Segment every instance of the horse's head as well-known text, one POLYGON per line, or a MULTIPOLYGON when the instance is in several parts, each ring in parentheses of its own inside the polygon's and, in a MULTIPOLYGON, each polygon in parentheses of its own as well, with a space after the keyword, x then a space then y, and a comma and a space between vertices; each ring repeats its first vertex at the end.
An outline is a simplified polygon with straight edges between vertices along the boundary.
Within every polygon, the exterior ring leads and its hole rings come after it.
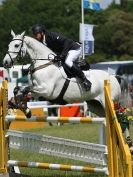
POLYGON ((24 56, 26 53, 26 51, 24 51, 24 36, 25 32, 21 33, 22 34, 17 35, 12 31, 14 30, 11 30, 11 34, 13 38, 11 42, 10 42, 8 47, 8 51, 3 60, 3 66, 6 68, 11 68, 13 66, 14 62, 18 55, 19 56, 24 56))
POLYGON ((40 42, 33 38, 28 36, 24 36, 25 32, 21 33, 22 34, 16 35, 11 29, 11 34, 13 38, 9 45, 8 51, 4 58, 3 62, 3 66, 6 68, 11 68, 13 65, 17 56, 23 57, 27 54, 26 53, 28 54, 30 59, 37 60, 42 62, 42 58, 45 62, 45 63, 49 61, 47 60, 53 59, 55 59, 54 58, 56 54, 50 49, 46 46, 44 45, 40 42))

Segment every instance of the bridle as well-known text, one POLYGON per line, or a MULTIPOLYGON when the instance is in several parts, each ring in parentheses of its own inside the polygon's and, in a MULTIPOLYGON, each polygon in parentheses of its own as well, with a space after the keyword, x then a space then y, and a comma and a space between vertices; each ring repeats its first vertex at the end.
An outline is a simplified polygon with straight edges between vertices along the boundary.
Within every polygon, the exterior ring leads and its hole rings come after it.
MULTIPOLYGON (((35 68, 30 70, 30 71, 32 74, 36 71, 44 68, 52 64, 53 64, 53 60, 49 58, 51 58, 51 56, 54 56, 55 58, 55 55, 51 53, 49 54, 47 59, 43 58, 44 59, 32 59, 32 61, 35 61, 32 63, 35 63, 36 60, 48 60, 49 62, 45 64, 43 64, 35 68)), ((11 53, 19 54, 16 56, 19 56, 19 58, 22 58, 22 54, 23 50, 22 50, 24 42, 24 36, 23 39, 14 39, 10 42, 17 40, 22 41, 22 43, 19 51, 15 52, 16 51, 8 51, 8 53, 7 53, 9 56, 11 60, 12 65, 13 67, 14 62, 13 57, 12 59, 11 53)))
POLYGON ((22 43, 19 51, 18 52, 12 51, 8 51, 8 53, 7 53, 9 56, 11 60, 12 64, 13 67, 14 62, 12 56, 11 58, 11 53, 19 54, 17 56, 21 57, 21 52, 23 52, 22 49, 24 41, 24 36, 23 39, 14 39, 10 42, 17 40, 22 41, 22 43))

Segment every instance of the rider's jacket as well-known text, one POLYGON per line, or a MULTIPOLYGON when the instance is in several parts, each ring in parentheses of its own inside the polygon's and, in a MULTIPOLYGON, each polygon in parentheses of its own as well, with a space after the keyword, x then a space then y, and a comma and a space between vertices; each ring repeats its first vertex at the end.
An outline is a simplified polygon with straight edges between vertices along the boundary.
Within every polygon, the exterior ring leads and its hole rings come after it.
POLYGON ((69 50, 75 50, 80 48, 80 44, 79 43, 74 41, 71 39, 69 39, 61 35, 54 32, 50 32, 46 31, 45 34, 45 41, 47 46, 54 52, 58 55, 62 55, 62 56, 66 57, 69 50))

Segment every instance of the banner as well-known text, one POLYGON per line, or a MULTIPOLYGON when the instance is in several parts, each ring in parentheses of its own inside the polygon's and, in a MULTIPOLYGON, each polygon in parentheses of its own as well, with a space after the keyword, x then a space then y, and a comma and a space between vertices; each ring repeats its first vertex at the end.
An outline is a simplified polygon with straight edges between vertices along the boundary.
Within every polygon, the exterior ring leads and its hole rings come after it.
POLYGON ((86 9, 90 9, 98 11, 101 9, 100 6, 100 2, 99 1, 101 0, 83 0, 83 8, 86 9))
POLYGON ((90 54, 94 53, 94 44, 93 29, 94 25, 86 24, 84 24, 80 23, 80 28, 79 41, 83 44, 84 41, 84 54, 87 55, 92 55, 90 54))

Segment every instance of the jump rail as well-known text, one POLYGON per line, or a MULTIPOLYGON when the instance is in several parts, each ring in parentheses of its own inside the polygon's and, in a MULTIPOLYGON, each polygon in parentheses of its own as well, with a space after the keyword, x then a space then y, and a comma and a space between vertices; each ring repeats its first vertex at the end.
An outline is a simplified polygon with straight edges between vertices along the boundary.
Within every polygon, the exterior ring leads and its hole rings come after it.
POLYGON ((11 121, 25 121, 30 122, 31 120, 31 122, 35 121, 40 122, 54 122, 69 123, 99 123, 103 122, 104 124, 105 118, 99 118, 83 117, 58 117, 54 116, 46 117, 41 117, 33 116, 29 119, 28 119, 22 115, 23 116, 19 115, 7 115, 6 118, 6 120, 10 122, 11 121))
POLYGON ((72 165, 56 164, 47 163, 33 162, 21 161, 9 160, 8 163, 9 166, 27 167, 33 168, 48 169, 55 170, 70 171, 88 172, 95 173, 93 172, 105 173, 105 174, 107 173, 107 169, 106 167, 102 168, 96 168, 85 166, 78 166, 72 165))
POLYGON ((46 105, 46 102, 44 101, 40 101, 38 102, 27 102, 27 105, 29 109, 34 108, 54 108, 67 107, 72 106, 70 107, 77 106, 84 106, 87 104, 83 103, 77 103, 62 105, 54 105, 56 104, 52 105, 46 105))

